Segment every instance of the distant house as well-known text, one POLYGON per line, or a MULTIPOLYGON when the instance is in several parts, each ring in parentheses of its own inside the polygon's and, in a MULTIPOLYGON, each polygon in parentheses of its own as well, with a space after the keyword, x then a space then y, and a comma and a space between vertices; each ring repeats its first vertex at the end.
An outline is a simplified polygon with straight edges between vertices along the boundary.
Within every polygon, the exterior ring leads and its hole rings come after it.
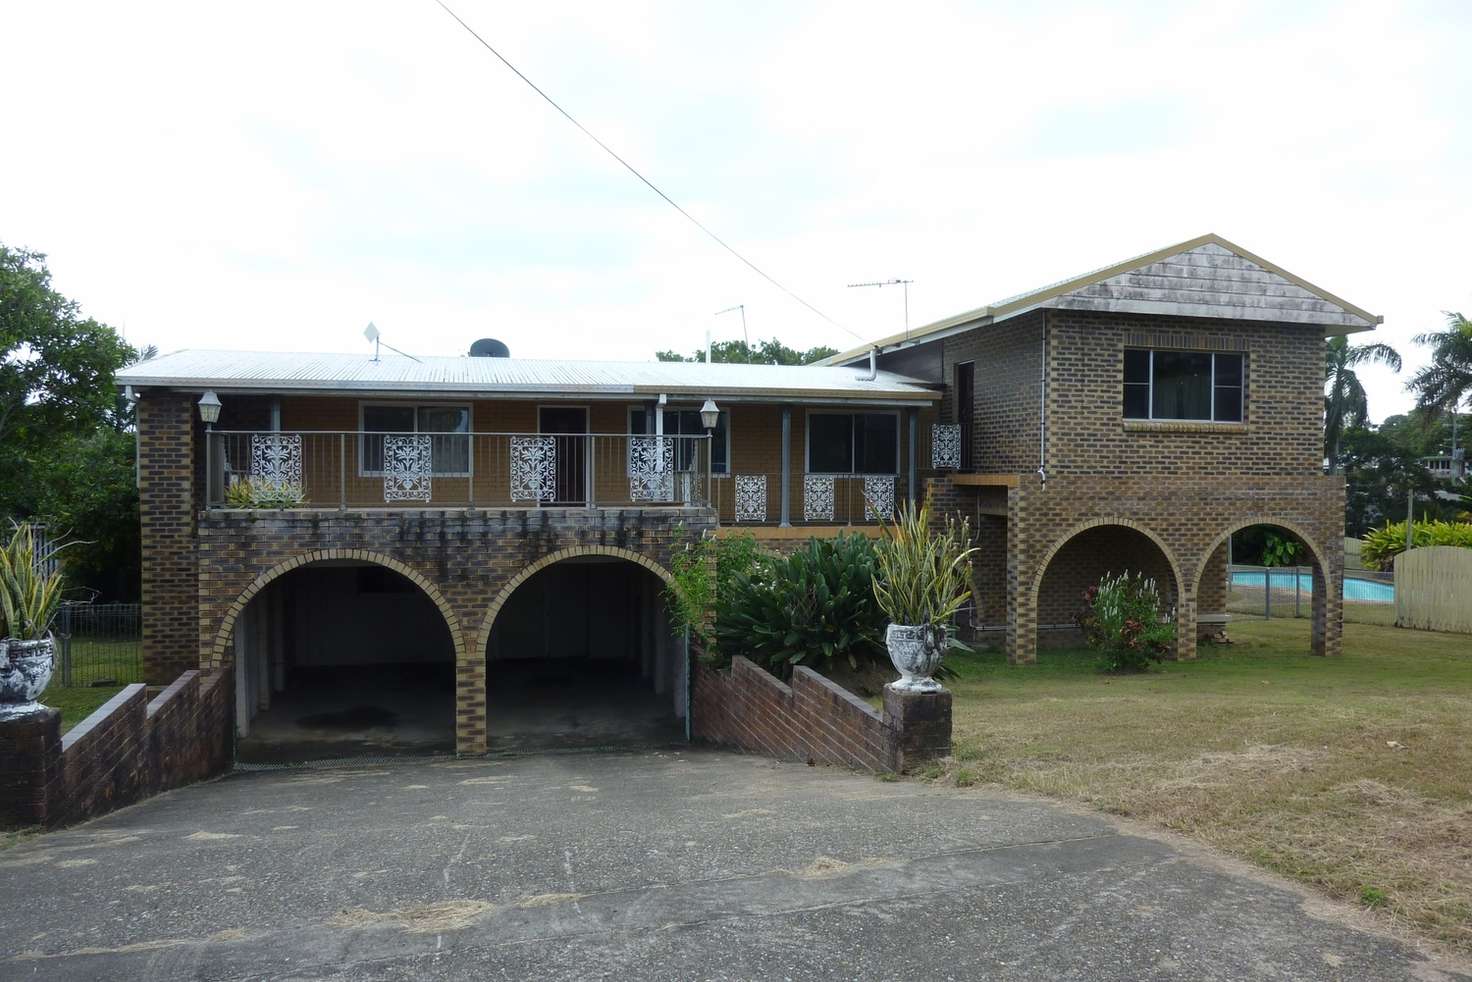
POLYGON ((593 676, 609 699, 631 678, 676 718, 688 715, 688 664, 666 621, 659 595, 688 537, 746 528, 774 547, 855 529, 874 535, 898 502, 932 493, 942 508, 971 516, 981 552, 968 628, 997 631, 1014 662, 1034 660, 1040 634, 1069 627, 1083 589, 1109 569, 1154 573, 1180 624, 1179 656, 1192 657, 1202 625, 1220 623, 1226 604, 1228 535, 1249 524, 1275 523, 1307 544, 1315 571, 1314 650, 1339 650, 1344 480, 1320 473, 1323 337, 1374 328, 1376 317, 1215 236, 1207 236, 852 350, 820 366, 798 367, 232 352, 183 350, 124 369, 118 380, 138 398, 146 664, 154 682, 199 665, 235 667, 237 729, 243 734, 299 687, 344 691, 395 668, 408 707, 410 682, 437 679, 442 719, 461 753, 497 747, 499 721, 526 711, 534 673, 555 665, 560 686, 593 676))

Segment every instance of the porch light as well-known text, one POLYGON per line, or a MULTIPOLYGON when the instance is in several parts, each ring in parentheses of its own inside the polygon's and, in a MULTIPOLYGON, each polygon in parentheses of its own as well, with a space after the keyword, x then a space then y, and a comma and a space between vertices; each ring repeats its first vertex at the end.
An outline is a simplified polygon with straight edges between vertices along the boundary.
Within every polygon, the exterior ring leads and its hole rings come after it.
POLYGON ((719 410, 713 399, 708 398, 701 407, 700 414, 702 425, 708 430, 713 430, 717 425, 719 421, 719 410))
POLYGON ((206 390, 197 403, 202 421, 208 425, 212 425, 218 421, 221 413, 221 402, 213 390, 206 390))

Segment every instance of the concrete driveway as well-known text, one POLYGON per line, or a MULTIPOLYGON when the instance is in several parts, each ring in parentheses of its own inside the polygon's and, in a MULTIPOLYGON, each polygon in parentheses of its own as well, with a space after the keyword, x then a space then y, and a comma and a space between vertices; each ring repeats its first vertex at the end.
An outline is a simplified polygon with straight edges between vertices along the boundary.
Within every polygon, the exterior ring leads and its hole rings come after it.
POLYGON ((1160 839, 1129 833, 1109 820, 1015 797, 932 788, 709 751, 554 755, 247 773, 174 792, 75 829, 31 839, 0 855, 0 979, 594 979, 892 978, 897 979, 1469 979, 1296 890, 1160 839))

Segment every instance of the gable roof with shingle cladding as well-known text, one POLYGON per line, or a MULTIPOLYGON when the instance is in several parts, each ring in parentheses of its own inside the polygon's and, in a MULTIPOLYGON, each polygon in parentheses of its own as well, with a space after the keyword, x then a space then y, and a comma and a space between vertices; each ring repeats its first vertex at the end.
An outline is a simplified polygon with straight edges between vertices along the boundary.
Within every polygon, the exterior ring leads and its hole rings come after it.
POLYGON ((1036 303, 1027 303, 1029 296, 997 304, 1009 317, 1038 305, 1073 310, 1247 319, 1332 326, 1354 330, 1372 328, 1376 321, 1295 282, 1213 241, 1148 263, 1107 278, 1085 283, 1055 296, 1044 290, 1036 303), (1010 309, 1020 300, 1024 305, 1022 309, 1010 309))
POLYGON ((866 356, 871 347, 888 350, 928 341, 1044 308, 1264 321, 1322 326, 1325 336, 1370 330, 1384 320, 1212 233, 944 319, 916 329, 886 337, 827 359, 819 364, 845 365, 866 356))

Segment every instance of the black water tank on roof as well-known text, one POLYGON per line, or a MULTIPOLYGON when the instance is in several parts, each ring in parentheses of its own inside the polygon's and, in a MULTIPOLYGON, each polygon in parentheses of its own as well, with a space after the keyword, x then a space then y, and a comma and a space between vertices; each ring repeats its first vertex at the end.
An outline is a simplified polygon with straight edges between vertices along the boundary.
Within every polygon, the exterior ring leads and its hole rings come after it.
POLYGON ((473 357, 491 357, 508 358, 510 353, 508 346, 499 340, 488 338, 484 338, 476 341, 470 346, 469 355, 473 357))

